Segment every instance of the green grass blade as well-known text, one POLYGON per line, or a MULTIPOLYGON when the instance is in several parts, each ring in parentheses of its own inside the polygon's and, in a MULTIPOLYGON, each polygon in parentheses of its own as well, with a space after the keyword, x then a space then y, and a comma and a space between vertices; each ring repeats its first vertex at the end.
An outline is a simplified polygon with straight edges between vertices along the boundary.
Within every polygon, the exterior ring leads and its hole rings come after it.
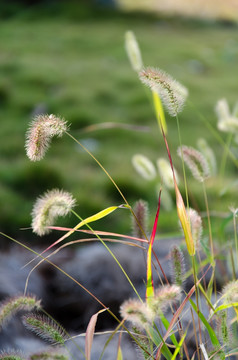
POLYGON ((212 343, 215 347, 221 347, 221 346, 217 337, 214 331, 204 316, 200 311, 199 313, 196 305, 191 298, 189 300, 191 305, 195 311, 198 315, 200 319, 204 325, 207 330, 212 343))
POLYGON ((174 353, 171 359, 172 360, 176 360, 176 357, 180 350, 182 346, 186 336, 186 334, 185 332, 181 339, 179 343, 178 343, 174 353))

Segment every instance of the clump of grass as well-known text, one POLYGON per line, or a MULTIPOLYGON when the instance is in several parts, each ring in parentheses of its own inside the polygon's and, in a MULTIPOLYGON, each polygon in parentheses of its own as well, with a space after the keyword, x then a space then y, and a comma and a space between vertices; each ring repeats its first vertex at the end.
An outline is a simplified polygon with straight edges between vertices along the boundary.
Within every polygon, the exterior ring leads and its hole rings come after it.
MULTIPOLYGON (((188 95, 187 89, 162 70, 149 67, 142 68, 142 59, 139 46, 133 33, 129 32, 126 36, 126 47, 131 64, 143 83, 151 89, 153 102, 159 126, 169 160, 160 157, 157 162, 157 168, 145 155, 137 154, 132 159, 133 165, 141 176, 151 182, 158 182, 157 169, 161 177, 161 186, 158 192, 158 204, 150 238, 147 237, 147 207, 145 202, 140 201, 132 208, 116 182, 93 154, 68 131, 67 122, 53 115, 42 115, 34 120, 27 135, 26 149, 29 160, 40 161, 45 153, 53 136, 67 135, 85 150, 101 169, 111 182, 123 200, 124 204, 108 207, 83 220, 73 209, 75 201, 70 193, 57 190, 48 191, 36 201, 33 211, 33 231, 39 235, 44 235, 51 230, 55 218, 71 212, 81 221, 72 228, 40 254, 21 244, 41 259, 30 272, 26 284, 26 289, 32 271, 45 260, 92 296, 104 308, 91 317, 85 336, 85 357, 89 360, 97 316, 101 312, 107 310, 119 324, 111 336, 111 339, 121 327, 129 334, 145 359, 159 360, 162 356, 168 360, 174 360, 178 355, 180 359, 208 358, 210 349, 214 349, 213 355, 223 360, 237 350, 229 343, 230 323, 237 325, 238 313, 238 281, 234 270, 234 278, 225 285, 220 296, 216 290, 215 274, 217 258, 214 248, 212 227, 205 184, 206 179, 217 172, 214 154, 205 141, 199 141, 200 151, 180 144, 178 151, 184 176, 184 184, 187 196, 187 209, 179 188, 179 178, 174 166, 168 139, 167 124, 163 107, 164 105, 170 115, 176 117, 180 139, 178 115, 182 110, 188 95), (69 274, 48 260, 52 255, 66 247, 77 243, 79 241, 72 241, 60 246, 46 257, 42 256, 46 250, 50 250, 83 226, 87 226, 87 233, 92 234, 109 252, 133 289, 136 297, 123 302, 120 308, 121 320, 91 292, 69 274), (139 294, 126 271, 102 238, 106 235, 118 236, 121 240, 122 234, 100 232, 93 229, 90 224, 108 216, 118 209, 129 210, 133 219, 134 237, 129 237, 134 241, 133 246, 146 244, 146 262, 145 301, 139 294), (170 283, 154 249, 161 208, 162 184, 175 194, 177 215, 181 225, 189 269, 188 273, 185 273, 183 254, 179 246, 173 246, 167 260, 171 262, 172 272, 172 283, 170 283), (210 241, 210 249, 204 252, 204 261, 200 256, 204 231, 202 219, 199 212, 189 206, 188 185, 184 164, 188 166, 194 178, 202 184, 208 222, 208 233, 210 241), (184 327, 183 318, 185 307, 190 304, 193 326, 191 331, 184 327), (184 281, 189 274, 193 274, 194 284, 187 293, 183 288, 184 281), (193 336, 197 345, 191 358, 188 349, 188 339, 193 336), (204 316, 205 311, 201 306, 201 295, 205 298, 210 314, 208 319, 204 316), (217 316, 221 331, 216 330, 212 321, 213 316, 217 316), (208 285, 202 281, 212 266, 212 272, 208 285), (154 286, 154 274, 158 274, 161 286, 154 286), (232 311, 233 321, 228 320, 227 310, 232 311), (220 298, 214 302, 212 294, 220 298), (168 311, 173 315, 170 319, 166 315, 168 311), (197 322, 196 327, 193 311, 195 311, 197 322), (159 271, 163 274, 164 281, 160 276, 159 271), (191 297, 195 293, 196 301, 191 297), (133 327, 129 327, 126 323, 131 323, 133 327)), ((31 331, 52 344, 66 346, 66 341, 70 338, 64 329, 49 316, 33 313, 23 316, 23 324, 31 331)), ((33 298, 24 296, 8 300, 0 309, 0 324, 4 324, 18 310, 39 310, 40 304, 33 298)), ((224 131, 225 125, 230 124, 230 115, 227 103, 223 100, 218 103, 216 109, 219 119, 219 129, 224 131)), ((64 355, 51 355, 46 352, 39 356, 46 358, 65 359, 64 355)), ((122 349, 119 341, 117 355, 117 359, 122 359, 122 349)), ((234 209, 233 216, 236 250, 237 246, 235 215, 234 209)), ((60 227, 54 228, 58 230, 66 230, 60 227)), ((31 359, 38 358, 36 353, 31 359)))

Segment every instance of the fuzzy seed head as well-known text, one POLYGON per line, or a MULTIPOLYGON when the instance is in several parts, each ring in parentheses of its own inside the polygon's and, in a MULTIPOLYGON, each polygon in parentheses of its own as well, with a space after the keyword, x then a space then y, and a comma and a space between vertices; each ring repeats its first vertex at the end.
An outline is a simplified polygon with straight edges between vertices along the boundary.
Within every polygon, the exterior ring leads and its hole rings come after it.
POLYGON ((30 125, 28 132, 27 130, 25 147, 28 158, 32 161, 37 161, 41 160, 44 156, 49 146, 52 137, 56 136, 61 137, 63 133, 67 131, 67 125, 66 121, 52 114, 50 115, 40 115, 35 118, 30 125))
POLYGON ((65 350, 62 350, 62 348, 52 347, 50 347, 48 351, 48 348, 46 351, 46 348, 43 352, 41 351, 30 355, 28 359, 31 360, 67 360, 70 358, 66 355, 65 350))
POLYGON ((170 254, 171 261, 172 275, 173 283, 178 286, 181 287, 183 283, 184 279, 185 269, 184 257, 182 252, 178 246, 174 245, 171 249, 170 254))
POLYGON ((10 351, 11 352, 5 351, 1 351, 0 354, 0 360, 25 360, 25 358, 23 356, 20 352, 10 351))
POLYGON ((145 328, 147 324, 151 322, 152 320, 152 313, 150 309, 147 305, 147 304, 136 299, 129 299, 122 304, 120 308, 120 313, 122 318, 127 320, 131 322, 134 326, 136 326, 140 328, 145 328))
POLYGON ((30 311, 34 309, 40 309, 40 301, 35 298, 36 297, 30 296, 19 296, 11 298, 10 298, 1 303, 0 308, 0 329, 10 320, 12 316, 13 316, 18 312, 23 310, 26 311, 30 311))
POLYGON ((206 159, 208 163, 209 167, 210 170, 212 175, 216 175, 217 173, 217 165, 216 158, 214 152, 210 146, 208 145, 206 140, 202 138, 200 138, 197 143, 199 151, 201 152, 206 159))
MULTIPOLYGON (((165 159, 164 158, 160 158, 157 160, 157 164, 158 170, 160 175, 163 180, 163 182, 168 189, 173 189, 174 187, 174 181, 173 174, 170 163, 165 159)), ((179 180, 177 172, 175 168, 174 169, 174 173, 177 184, 179 183, 179 180)))
POLYGON ((207 178, 210 176, 210 169, 208 163, 206 159, 202 154, 202 153, 195 149, 184 145, 178 148, 178 155, 182 158, 189 168, 194 178, 200 182, 202 182, 207 178))
POLYGON ((217 103, 215 107, 215 111, 218 118, 218 121, 217 126, 220 131, 225 132, 231 132, 236 134, 237 136, 238 132, 238 120, 237 107, 237 103, 235 106, 232 113, 230 113, 229 105, 228 104, 226 99, 222 99, 217 102, 217 103))
POLYGON ((228 326, 227 312, 224 310, 223 310, 219 312, 216 323, 216 330, 219 338, 223 343, 225 346, 229 346, 231 343, 232 334, 228 326))
POLYGON ((195 245, 196 249, 198 250, 200 247, 200 242, 202 234, 203 229, 202 226, 202 220, 200 216, 197 212, 197 211, 191 208, 187 209, 188 216, 190 220, 192 235, 195 245))
POLYGON ((154 314, 158 316, 160 313, 166 311, 169 305, 172 303, 179 301, 181 296, 181 287, 176 285, 165 285, 162 287, 158 288, 155 292, 154 298, 151 301, 150 305, 152 310, 154 314))
POLYGON ((147 180, 151 180, 155 179, 156 175, 156 171, 155 167, 151 161, 145 156, 141 154, 135 154, 132 159, 132 163, 135 169, 143 178, 147 180))
POLYGON ((223 301, 226 305, 227 304, 235 302, 238 302, 238 280, 233 280, 235 281, 230 281, 223 289, 222 293, 223 301))
POLYGON ((70 193, 62 191, 63 190, 54 189, 47 192, 37 199, 32 211, 32 224, 33 232, 41 236, 46 234, 50 232, 50 228, 49 230, 48 227, 53 225, 55 220, 58 216, 66 216, 71 210, 75 205, 75 201, 70 193))
POLYGON ((147 233, 148 217, 148 203, 142 200, 138 200, 140 201, 137 201, 134 207, 134 213, 138 221, 138 224, 134 216, 132 218, 133 233, 135 237, 142 238, 144 238, 144 233, 143 235, 142 229, 145 233, 146 234, 147 233))
POLYGON ((175 116, 182 111, 185 102, 188 95, 188 91, 185 87, 175 80, 168 74, 160 69, 150 68, 145 68, 139 73, 140 80, 152 90, 158 93, 165 107, 171 116, 175 116))
POLYGON ((143 64, 141 54, 138 43, 134 34, 132 31, 127 31, 125 35, 125 45, 126 51, 132 67, 134 71, 138 72, 142 70, 143 64))
POLYGON ((37 315, 30 315, 28 316, 24 316, 23 319, 23 323, 27 329, 31 331, 43 339, 53 344, 64 345, 65 342, 67 338, 66 334, 63 328, 57 324, 52 320, 45 316, 37 315))

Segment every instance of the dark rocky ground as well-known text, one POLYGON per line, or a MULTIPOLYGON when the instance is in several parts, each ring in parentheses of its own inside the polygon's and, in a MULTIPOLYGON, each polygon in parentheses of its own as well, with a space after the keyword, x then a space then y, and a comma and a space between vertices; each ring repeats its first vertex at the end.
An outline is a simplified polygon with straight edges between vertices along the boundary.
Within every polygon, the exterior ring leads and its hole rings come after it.
MULTIPOLYGON (((114 260, 102 244, 95 243, 75 249, 64 249, 50 259, 89 290, 118 316, 121 303, 125 300, 134 296, 134 292, 124 275, 114 260)), ((42 302, 44 309, 62 324, 71 334, 76 335, 85 332, 90 317, 102 308, 94 299, 70 279, 49 264, 43 263, 32 274, 29 281, 28 293, 36 295, 42 302)), ((27 275, 31 267, 22 268, 31 258, 32 254, 21 248, 17 247, 0 254, 0 300, 23 293, 27 275)), ((25 355, 37 351, 46 346, 44 342, 28 332, 22 325, 19 317, 14 317, 3 329, 0 335, 0 349, 20 349, 25 355)), ((145 283, 146 270, 143 250, 123 245, 109 245, 111 249, 127 272, 135 287, 143 299, 145 295, 145 283)), ((173 243, 180 243, 179 239, 167 239, 156 242, 155 251, 168 278, 170 281, 170 267, 168 254, 173 243)), ((99 315, 96 330, 100 332, 115 328, 117 323, 110 315, 105 312, 99 315)), ((140 358, 134 345, 128 340, 127 336, 123 334, 123 359, 133 360, 140 358)), ((102 350, 109 335, 95 335, 92 353, 92 360, 99 359, 102 350)), ((103 359, 116 359, 118 337, 116 336, 106 350, 103 359)), ((183 323, 185 327, 191 322, 191 314, 189 310, 184 312, 183 323)), ((84 359, 73 344, 68 344, 77 359, 84 359)), ((84 349, 84 337, 77 337, 75 341, 84 349)), ((193 284, 192 279, 185 282, 185 290, 189 291, 193 284)), ((219 290, 225 277, 220 276, 217 286, 219 290)), ((191 338, 190 345, 190 352, 193 353, 195 344, 191 338)), ((155 283, 158 284, 158 275, 154 274, 155 283)), ((205 281, 209 282, 209 272, 205 281)))

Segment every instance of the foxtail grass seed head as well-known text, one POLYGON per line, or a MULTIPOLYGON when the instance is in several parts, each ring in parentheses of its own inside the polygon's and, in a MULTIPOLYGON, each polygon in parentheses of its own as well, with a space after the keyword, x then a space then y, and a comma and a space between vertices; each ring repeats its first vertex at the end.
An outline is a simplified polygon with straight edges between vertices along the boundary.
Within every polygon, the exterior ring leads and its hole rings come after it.
MULTIPOLYGON (((164 187, 163 189, 162 187, 161 198, 161 206, 163 209, 164 210, 168 212, 173 210, 174 206, 174 202, 172 197, 168 189, 164 187)), ((161 190, 161 185, 157 185, 156 188, 157 194, 157 196, 158 198, 161 190)))
POLYGON ((227 311, 225 310, 223 310, 219 312, 217 317, 216 320, 216 331, 219 338, 223 343, 223 345, 228 346, 231 344, 232 336, 232 332, 231 332, 229 327, 228 326, 227 311))
POLYGON ((143 178, 147 180, 151 180, 155 179, 156 175, 156 171, 155 167, 151 161, 145 156, 141 154, 135 154, 132 159, 132 163, 135 169, 143 178))
POLYGON ((200 246, 200 243, 203 229, 202 226, 202 220, 200 216, 197 212, 197 211, 191 208, 190 208, 188 209, 187 210, 188 216, 190 220, 190 222, 192 234, 193 239, 195 244, 196 250, 199 250, 200 246))
POLYGON ((136 203, 133 210, 136 217, 136 220, 133 215, 132 219, 133 235, 136 237, 140 238, 144 238, 144 232, 145 234, 147 233, 148 221, 148 204, 146 201, 140 200, 136 202, 136 203))
POLYGON ((174 245, 171 249, 170 254, 171 263, 172 275, 172 279, 174 284, 180 287, 181 287, 184 281, 185 269, 184 257, 182 252, 178 246, 174 245))
POLYGON ((227 304, 235 302, 238 302, 238 280, 233 280, 235 281, 231 281, 226 285, 225 286, 222 291, 222 295, 223 301, 226 305, 227 304))
POLYGON ((184 161, 187 165, 191 172, 193 176, 197 181, 202 182, 207 178, 210 176, 210 171, 208 163, 206 159, 203 155, 202 153, 195 149, 194 148, 183 145, 183 146, 179 147, 177 152, 180 157, 183 158, 184 161))
POLYGON ((25 360, 25 358, 20 352, 10 351, 1 351, 0 354, 0 360, 25 360))
POLYGON ((67 125, 66 121, 52 114, 50 115, 40 115, 35 118, 30 125, 29 129, 26 135, 26 141, 25 146, 27 155, 31 161, 37 161, 41 160, 44 156, 49 146, 52 137, 56 136, 61 137, 63 133, 67 131, 67 125))
POLYGON ((44 349, 44 351, 40 351, 36 353, 32 354, 28 357, 28 360, 68 360, 69 358, 69 357, 66 353, 65 349, 55 347, 51 347, 48 349, 44 349))
POLYGON ((214 152, 205 139, 201 138, 200 138, 197 143, 198 148, 199 150, 203 155, 206 159, 208 163, 211 174, 212 175, 216 175, 217 173, 217 163, 216 158, 214 152))
POLYGON ((32 315, 27 315, 23 317, 23 323, 27 329, 31 331, 40 337, 44 340, 49 341, 51 344, 64 345, 67 338, 67 336, 63 328, 57 324, 57 323, 45 316, 39 315, 34 315, 36 314, 32 315))
POLYGON ((235 107, 232 113, 230 113, 229 105, 228 104, 226 99, 222 99, 217 102, 217 103, 215 107, 215 111, 218 118, 218 121, 217 126, 220 131, 225 132, 231 132, 237 135, 238 133, 238 122, 237 105, 235 105, 235 107))
POLYGON ((33 296, 16 296, 18 297, 13 297, 5 300, 5 301, 1 303, 0 308, 0 329, 18 312, 23 310, 26 311, 30 311, 34 309, 40 309, 40 300, 38 300, 33 296))
POLYGON ((152 300, 150 305, 153 313, 158 316, 159 316, 161 312, 165 312, 171 304, 180 300, 181 296, 181 287, 174 284, 172 285, 165 285, 157 289, 156 289, 154 297, 152 300))
MULTIPOLYGON (((174 187, 174 181, 173 174, 170 163, 165 159, 163 158, 159 158, 157 161, 157 165, 159 173, 163 181, 163 184, 169 189, 173 189, 174 187)), ((178 175, 176 169, 174 169, 174 174, 178 185, 179 181, 178 175)))
POLYGON ((225 121, 230 118, 230 113, 229 106, 226 99, 225 98, 218 100, 215 107, 215 111, 217 115, 219 121, 225 121))
POLYGON ((142 70, 143 64, 140 49, 138 43, 134 34, 132 31, 127 31, 125 35, 125 45, 126 51, 132 67, 134 71, 138 72, 142 70))
POLYGON ((58 189, 54 189, 47 192, 37 199, 32 211, 32 224, 33 232, 41 236, 46 234, 50 232, 50 228, 49 230, 48 227, 53 225, 55 220, 58 216, 66 216, 71 210, 75 205, 75 201, 71 194, 67 192, 58 189))
POLYGON ((122 318, 127 320, 131 322, 134 326, 136 326, 140 328, 144 328, 151 322, 153 318, 152 313, 150 309, 147 305, 147 304, 136 299, 129 299, 122 304, 120 308, 120 314, 122 318))
POLYGON ((153 91, 158 93, 164 105, 168 112, 172 116, 176 116, 180 112, 181 112, 183 108, 188 95, 188 91, 185 87, 175 80, 167 73, 157 68, 148 68, 143 69, 139 74, 140 80, 153 91))

